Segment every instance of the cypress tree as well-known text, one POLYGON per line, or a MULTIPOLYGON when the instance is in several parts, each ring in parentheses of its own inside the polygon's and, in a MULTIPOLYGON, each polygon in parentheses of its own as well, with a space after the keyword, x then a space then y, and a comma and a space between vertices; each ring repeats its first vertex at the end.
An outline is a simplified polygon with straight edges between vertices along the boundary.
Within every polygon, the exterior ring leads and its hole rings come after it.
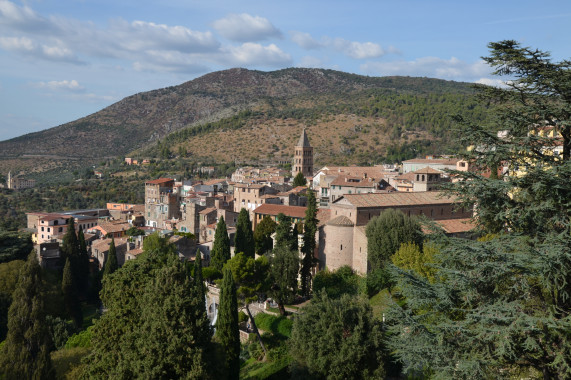
POLYGON ((308 203, 305 216, 303 243, 302 251, 303 255, 300 272, 301 280, 301 286, 302 294, 306 297, 308 297, 310 292, 311 286, 312 270, 314 263, 314 253, 316 245, 315 241, 315 237, 317 230, 318 219, 316 218, 317 212, 317 207, 315 194, 311 189, 308 193, 308 203))
POLYGON ((249 257, 255 257, 255 246, 254 237, 252 229, 252 223, 251 223, 248 211, 244 208, 242 208, 239 214, 237 223, 236 227, 235 244, 235 253, 243 252, 249 257))
POLYGON ((275 243, 275 247, 286 247, 287 249, 291 249, 293 245, 292 223, 291 218, 280 212, 277 217, 278 225, 276 226, 275 243))
POLYGON ((213 246, 211 254, 212 254, 211 265, 212 266, 221 271, 226 261, 230 259, 230 243, 226 225, 225 221, 223 216, 221 216, 217 224, 213 246))
POLYGON ((79 229, 78 234, 79 252, 78 269, 77 273, 78 277, 78 285, 81 296, 85 297, 87 293, 89 285, 90 268, 89 265, 89 256, 82 226, 80 226, 79 229))
POLYGON ((75 229, 74 218, 72 217, 68 219, 68 227, 66 232, 63 238, 61 249, 61 262, 62 266, 65 265, 65 260, 69 257, 72 262, 72 272, 76 274, 75 268, 78 256, 79 256, 79 244, 75 229))
POLYGON ((81 308, 78 297, 77 286, 75 279, 72 272, 71 260, 67 258, 64 268, 62 282, 62 292, 64 296, 64 301, 68 315, 73 319, 75 324, 77 328, 81 328, 82 322, 82 313, 81 308))
POLYGON ((269 251, 271 251, 273 247, 273 240, 271 236, 276 230, 277 223, 270 218, 269 216, 265 216, 260 223, 258 223, 254 232, 255 245, 257 254, 262 255, 269 251))
POLYGON ((0 355, 0 372, 8 379, 55 379, 55 374, 49 352, 50 338, 46 322, 43 299, 41 293, 42 286, 41 277, 41 270, 34 252, 31 252, 20 274, 19 281, 13 295, 13 300, 8 313, 8 333, 0 355))
POLYGON ((307 181, 305 177, 302 172, 298 172, 293 181, 293 187, 304 186, 306 186, 307 182, 307 181))
POLYGON ((220 295, 220 305, 216 327, 216 338, 221 344, 225 353, 226 366, 228 370, 228 379, 239 379, 240 363, 239 358, 240 348, 240 344, 238 322, 238 312, 236 287, 230 267, 225 266, 223 274, 223 280, 220 295))
POLYGON ((116 251, 115 244, 113 236, 112 238, 109 249, 107 260, 105 264, 104 271, 103 273, 104 277, 114 272, 118 269, 118 263, 116 255, 116 251))
POLYGON ((205 309, 205 296, 206 290, 204 285, 204 281, 202 273, 202 263, 201 252, 197 249, 194 265, 194 286, 196 290, 197 294, 199 298, 203 303, 205 309))

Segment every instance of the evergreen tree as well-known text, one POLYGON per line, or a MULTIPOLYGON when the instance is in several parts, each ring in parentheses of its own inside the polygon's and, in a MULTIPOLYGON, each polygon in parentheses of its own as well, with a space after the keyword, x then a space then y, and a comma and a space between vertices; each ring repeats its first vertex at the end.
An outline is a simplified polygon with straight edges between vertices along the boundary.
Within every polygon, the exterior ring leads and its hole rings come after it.
POLYGON ((308 297, 311 289, 312 270, 314 265, 314 257, 316 244, 315 239, 318 221, 317 217, 317 207, 315 194, 311 189, 308 193, 308 202, 305 217, 303 241, 302 251, 303 255, 300 273, 301 279, 301 286, 302 294, 306 297, 308 297))
POLYGON ((65 265, 66 258, 69 258, 72 263, 72 271, 75 275, 76 272, 75 269, 78 257, 79 257, 79 244, 75 228, 74 218, 72 217, 68 219, 68 227, 66 232, 63 238, 63 241, 60 249, 61 253, 62 266, 65 265))
POLYGON ((62 282, 62 292, 64 297, 64 301, 68 315, 72 318, 77 328, 81 328, 83 318, 82 314, 81 307, 78 297, 78 291, 72 271, 70 258, 69 257, 66 261, 64 268, 62 282))
POLYGON ((569 143, 571 91, 571 62, 552 63, 547 53, 522 47, 513 40, 490 44, 491 56, 484 59, 497 69, 496 74, 508 76, 507 88, 481 88, 482 101, 494 105, 492 123, 484 125, 457 117, 462 129, 463 142, 474 147, 464 156, 474 171, 455 173, 458 180, 449 189, 464 202, 464 206, 476 205, 477 221, 482 231, 496 235, 480 241, 444 239, 446 244, 436 256, 435 274, 433 283, 420 276, 396 268, 402 296, 406 297, 406 307, 393 305, 388 320, 392 326, 391 345, 407 369, 414 371, 423 368, 438 378, 482 378, 520 376, 558 379, 571 378, 571 319, 571 236, 570 232, 571 208, 571 162, 565 150, 569 143), (500 164, 509 168, 500 179, 485 175, 500 164), (542 129, 562 132, 560 141, 538 135, 542 129), (555 155, 556 144, 563 144, 563 155, 555 155))
POLYGON ((104 266, 103 275, 105 277, 111 274, 117 270, 118 268, 118 264, 115 245, 114 238, 112 237, 108 252, 107 259, 104 266))
POLYGON ((255 255, 255 245, 251 222, 248 211, 244 208, 242 208, 239 214, 238 219, 236 226, 235 243, 235 253, 244 252, 247 256, 254 257, 255 255))
POLYGON ((254 236, 256 251, 257 255, 262 255, 269 251, 273 250, 273 240, 271 236, 276 230, 277 223, 269 216, 265 216, 260 223, 258 223, 254 232, 254 236))
POLYGON ((220 306, 218 314, 218 318, 216 324, 216 338, 221 344, 225 353, 226 368, 228 369, 229 379, 238 379, 240 370, 240 361, 239 357, 240 351, 240 341, 238 321, 238 307, 235 283, 230 268, 226 266, 223 272, 223 279, 220 294, 220 306))
POLYGON ((84 297, 87 295, 89 284, 90 271, 89 256, 82 226, 80 226, 78 233, 79 254, 78 267, 78 285, 81 296, 84 297))
POLYGON ((372 218, 366 228, 368 259, 372 270, 383 268, 390 258, 400 247, 402 243, 412 242, 422 246, 423 236, 420 224, 413 218, 405 215, 399 210, 389 209, 384 211, 377 217, 372 218))
POLYGON ((304 186, 306 186, 307 182, 307 181, 305 177, 302 172, 298 172, 293 181, 293 187, 304 186))
POLYGON ((230 258, 230 243, 226 225, 223 216, 221 216, 217 224, 214 241, 211 253, 211 261, 210 265, 221 271, 224 265, 230 258))
POLYGON ((52 366, 49 350, 51 344, 44 310, 44 306, 41 292, 42 288, 41 269, 38 263, 35 252, 31 252, 21 272, 17 286, 13 295, 13 300, 8 313, 8 331, 6 339, 0 353, 0 374, 4 374, 7 379, 55 379, 55 372, 52 366))
POLYGON ((275 243, 275 247, 284 247, 292 250, 297 248, 297 232, 294 227, 292 232, 292 222, 290 217, 282 213, 278 213, 277 219, 278 225, 276 226, 275 243))
POLYGON ((273 250, 269 261, 271 281, 270 294, 276 301, 281 315, 285 315, 285 304, 292 301, 297 289, 300 263, 298 251, 290 250, 284 247, 278 247, 273 250))
POLYGON ((199 249, 197 249, 194 264, 194 287, 197 293, 201 300, 203 300, 204 307, 206 307, 205 304, 206 289, 205 288, 202 270, 202 257, 201 253, 199 249))

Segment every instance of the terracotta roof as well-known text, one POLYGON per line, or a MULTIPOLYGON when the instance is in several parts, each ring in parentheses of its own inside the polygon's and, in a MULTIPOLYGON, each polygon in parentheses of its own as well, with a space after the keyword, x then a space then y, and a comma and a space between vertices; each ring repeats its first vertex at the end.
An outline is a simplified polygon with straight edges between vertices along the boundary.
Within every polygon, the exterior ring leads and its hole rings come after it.
POLYGON ((210 207, 212 208, 207 208, 199 212, 199 214, 205 215, 206 214, 210 214, 208 213, 215 212, 217 209, 214 207, 210 207))
POLYGON ((141 248, 134 248, 136 249, 131 249, 128 253, 134 256, 138 256, 139 254, 143 253, 143 249, 141 248))
POLYGON ((288 216, 296 218, 304 218, 305 216, 306 207, 295 206, 277 205, 265 203, 255 209, 253 213, 260 214, 277 216, 280 212, 288 216))
POLYGON ((467 232, 472 230, 476 228, 476 224, 469 218, 462 219, 458 219, 440 220, 435 221, 444 229, 446 233, 458 233, 467 232))
POLYGON ((386 172, 382 166, 327 166, 319 170, 327 175, 342 175, 359 177, 361 178, 365 176, 380 179, 384 177, 386 172))
POLYGON ((100 229, 107 233, 119 232, 128 230, 131 226, 130 224, 125 222, 120 223, 116 223, 105 222, 101 223, 97 226, 93 227, 93 229, 100 229))
POLYGON ((355 194, 346 194, 334 201, 333 204, 337 203, 342 199, 346 199, 348 202, 357 207, 393 207, 430 204, 451 204, 456 202, 456 198, 447 197, 442 192, 434 191, 428 192, 403 192, 381 193, 355 194))
POLYGON ((415 172, 410 172, 403 174, 395 178, 395 180, 400 181, 413 181, 415 178, 415 172))
POLYGON ((172 181, 174 181, 174 179, 166 178, 161 178, 154 180, 145 182, 145 184, 163 184, 172 181))
POLYGON ((364 179, 360 177, 352 177, 340 175, 334 180, 329 184, 332 185, 350 187, 365 187, 367 188, 376 187, 377 182, 373 179, 369 178, 364 179))
POLYGON ((268 185, 258 184, 250 184, 242 183, 238 183, 233 186, 236 188, 246 188, 259 189, 266 186, 268 185))
POLYGON ((347 217, 343 215, 340 215, 331 220, 326 223, 327 225, 338 226, 354 226, 354 223, 347 217))
POLYGON ((318 227, 322 227, 321 226, 326 224, 330 219, 331 215, 331 211, 332 210, 328 209, 321 208, 317 210, 317 214, 316 216, 319 222, 318 223, 318 227))
MULTIPOLYGON (((101 251, 105 251, 108 250, 111 243, 112 238, 107 238, 103 239, 95 240, 92 244, 92 249, 96 249, 101 251)), ((127 238, 117 238, 116 240, 115 238, 115 243, 116 247, 124 244, 127 242, 127 238)))

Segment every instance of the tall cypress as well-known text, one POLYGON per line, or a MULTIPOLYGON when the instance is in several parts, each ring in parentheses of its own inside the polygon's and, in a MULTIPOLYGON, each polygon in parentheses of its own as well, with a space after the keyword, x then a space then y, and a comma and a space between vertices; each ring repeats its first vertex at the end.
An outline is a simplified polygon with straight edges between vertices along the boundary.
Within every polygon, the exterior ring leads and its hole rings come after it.
POLYGON ((202 262, 201 253, 199 249, 197 249, 196 255, 194 263, 194 285, 197 294, 200 300, 202 301, 205 308, 205 293, 206 291, 202 274, 202 262))
POLYGON ((226 261, 230 259, 230 242, 225 221, 222 215, 219 220, 216 228, 215 237, 211 254, 211 265, 217 269, 221 271, 226 261))
MULTIPOLYGON (((68 219, 68 227, 66 232, 63 238, 61 249, 61 262, 62 266, 65 265, 65 260, 69 257, 72 262, 72 265, 75 266, 75 262, 79 255, 79 244, 75 228, 74 218, 72 217, 68 219)), ((73 272, 75 273, 75 269, 73 272)))
POLYGON ((8 331, 4 346, 0 354, 0 374, 4 374, 7 379, 55 379, 55 374, 49 352, 50 338, 46 322, 43 301, 41 293, 42 286, 41 277, 41 270, 34 251, 32 252, 20 273, 19 282, 13 294, 13 300, 8 313, 8 331))
POLYGON ((80 226, 78 233, 79 255, 77 275, 78 279, 78 285, 81 296, 85 297, 87 293, 89 285, 89 277, 90 273, 89 260, 89 255, 87 250, 87 246, 82 226, 80 226))
POLYGON ((314 263, 314 253, 316 245, 315 241, 315 237, 317 230, 318 219, 317 218, 317 207, 315 194, 311 189, 308 193, 308 203, 305 216, 304 232, 303 237, 303 244, 302 251, 303 255, 300 272, 302 294, 307 297, 309 296, 311 288, 312 270, 314 263))
POLYGON ((223 280, 220 295, 220 305, 216 327, 216 338, 221 344, 225 353, 225 360, 229 379, 239 379, 240 363, 239 358, 240 348, 240 344, 238 322, 238 309, 237 302, 236 287, 231 270, 227 265, 223 272, 223 280))
POLYGON ((292 223, 291 218, 280 212, 277 217, 278 225, 276 226, 275 237, 275 247, 280 247, 282 246, 290 249, 292 245, 292 223))
POLYGON ((255 257, 255 246, 254 237, 252 229, 252 224, 249 215, 248 211, 244 208, 242 208, 239 214, 237 223, 236 227, 235 244, 235 253, 244 252, 247 257, 255 257))
POLYGON ((113 236, 112 238, 109 249, 107 260, 105 264, 103 275, 106 276, 114 272, 118 269, 118 263, 116 253, 116 249, 115 244, 113 236))
POLYGON ((73 275, 71 262, 70 258, 67 258, 64 268, 62 282, 62 292, 64 296, 64 301, 67 313, 73 319, 75 324, 77 328, 81 328, 83 318, 81 308, 78 297, 78 288, 76 282, 76 280, 73 275))

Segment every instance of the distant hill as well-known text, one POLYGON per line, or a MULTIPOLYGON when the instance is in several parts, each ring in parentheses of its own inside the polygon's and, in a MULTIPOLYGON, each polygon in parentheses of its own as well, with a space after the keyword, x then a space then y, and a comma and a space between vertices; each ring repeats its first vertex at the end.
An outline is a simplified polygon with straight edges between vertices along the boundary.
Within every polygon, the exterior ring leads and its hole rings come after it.
POLYGON ((167 146, 173 154, 186 150, 190 156, 220 160, 249 161, 290 157, 302 127, 306 127, 318 161, 332 160, 337 162, 368 161, 387 156, 454 149, 454 140, 449 138, 451 126, 449 115, 457 113, 469 114, 476 119, 485 119, 486 111, 473 99, 473 90, 469 84, 428 78, 394 77, 367 77, 330 70, 293 68, 270 72, 233 69, 211 73, 180 85, 132 95, 98 112, 67 124, 0 142, 0 159, 7 163, 31 157, 43 157, 45 162, 85 158, 97 160, 102 158, 129 154, 160 157, 167 146))

